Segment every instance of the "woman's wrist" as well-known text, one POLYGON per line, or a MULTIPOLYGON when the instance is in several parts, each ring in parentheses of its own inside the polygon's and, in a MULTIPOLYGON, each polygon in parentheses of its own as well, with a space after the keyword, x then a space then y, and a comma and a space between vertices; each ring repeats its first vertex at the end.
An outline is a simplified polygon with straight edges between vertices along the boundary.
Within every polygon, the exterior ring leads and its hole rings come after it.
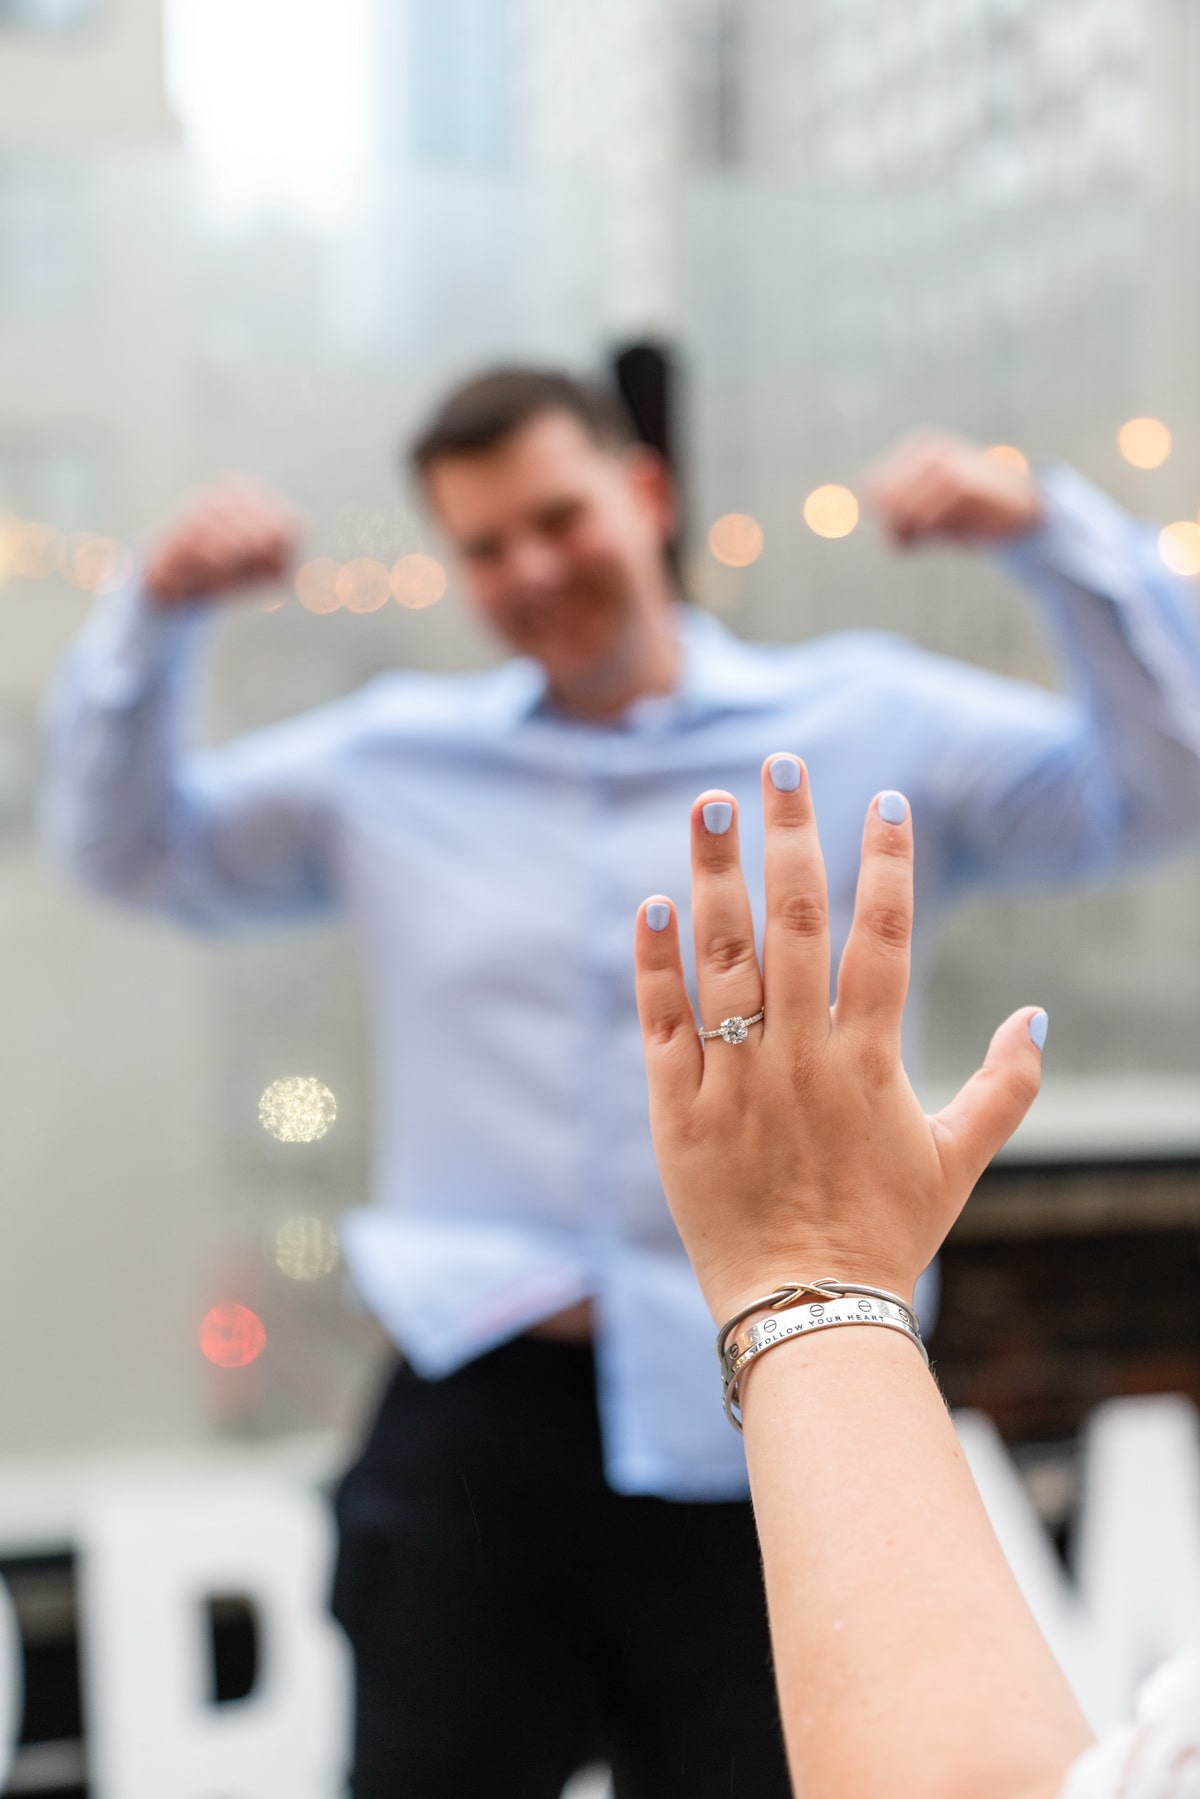
POLYGON ((895 1330, 847 1325, 824 1329, 780 1346, 776 1352, 763 1357, 746 1374, 740 1396, 743 1427, 749 1445, 757 1430, 765 1436, 779 1429, 793 1429, 801 1404, 807 1416, 816 1393, 826 1389, 835 1394, 857 1383, 930 1382, 934 1381, 916 1345, 895 1330))
POLYGON ((807 1247, 774 1253, 747 1265, 722 1270, 709 1276, 704 1283, 704 1294, 718 1328, 741 1311, 785 1286, 812 1281, 829 1280, 877 1288, 895 1296, 912 1310, 917 1279, 875 1257, 861 1257, 826 1247, 807 1247))

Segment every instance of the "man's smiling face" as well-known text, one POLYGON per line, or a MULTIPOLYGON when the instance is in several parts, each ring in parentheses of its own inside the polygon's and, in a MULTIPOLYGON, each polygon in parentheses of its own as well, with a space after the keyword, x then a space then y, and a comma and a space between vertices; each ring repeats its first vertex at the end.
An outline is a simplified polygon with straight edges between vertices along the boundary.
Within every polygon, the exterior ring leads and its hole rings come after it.
POLYGON ((670 479, 657 455, 641 448, 616 450, 600 445, 574 416, 558 410, 538 414, 492 448, 440 456, 424 476, 427 497, 458 558, 471 602, 482 619, 514 652, 536 658, 545 668, 551 687, 569 689, 622 663, 647 609, 658 602, 665 543, 673 521, 670 479))

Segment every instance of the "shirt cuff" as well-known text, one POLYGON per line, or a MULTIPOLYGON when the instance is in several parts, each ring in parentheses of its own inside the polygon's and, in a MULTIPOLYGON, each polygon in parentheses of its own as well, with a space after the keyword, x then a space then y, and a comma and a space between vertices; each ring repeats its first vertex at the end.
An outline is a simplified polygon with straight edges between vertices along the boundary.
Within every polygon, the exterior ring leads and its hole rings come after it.
POLYGON ((205 601, 164 608, 150 600, 140 577, 136 576, 114 594, 100 602, 85 626, 83 638, 91 666, 90 692, 95 702, 118 710, 134 706, 178 664, 209 625, 213 608, 205 601))
POLYGON ((1108 495, 1068 465, 1053 465, 1040 472, 1039 485, 1044 515, 1035 527, 998 547, 997 558, 1016 578, 1036 586, 1057 578, 1118 603, 1137 586, 1135 559, 1144 528, 1108 495))

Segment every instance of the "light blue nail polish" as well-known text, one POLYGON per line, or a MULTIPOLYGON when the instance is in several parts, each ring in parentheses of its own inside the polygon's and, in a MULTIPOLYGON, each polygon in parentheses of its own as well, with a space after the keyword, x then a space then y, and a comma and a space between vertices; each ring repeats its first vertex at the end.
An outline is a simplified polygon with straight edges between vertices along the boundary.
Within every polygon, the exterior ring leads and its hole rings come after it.
POLYGON ((788 756, 778 756, 769 763, 769 773, 772 784, 777 790, 790 792, 797 790, 800 784, 800 765, 796 759, 788 756))
POLYGON ((651 930, 659 932, 665 929, 669 923, 671 915, 671 909, 669 904, 662 902, 653 902, 646 907, 645 916, 647 924, 651 930))
POLYGON ((903 795, 894 791, 888 791, 880 795, 878 802, 878 811, 881 818, 886 822, 893 824, 902 824, 907 816, 907 803, 903 795))
POLYGON ((732 822, 733 808, 731 803, 723 801, 713 801, 705 804, 702 809, 702 817, 706 830, 711 834, 724 835, 729 829, 732 822))
POLYGON ((1043 1050, 1047 1039, 1049 1019, 1046 1010, 1040 1010, 1031 1017, 1029 1024, 1029 1033, 1031 1039, 1039 1051, 1043 1050))

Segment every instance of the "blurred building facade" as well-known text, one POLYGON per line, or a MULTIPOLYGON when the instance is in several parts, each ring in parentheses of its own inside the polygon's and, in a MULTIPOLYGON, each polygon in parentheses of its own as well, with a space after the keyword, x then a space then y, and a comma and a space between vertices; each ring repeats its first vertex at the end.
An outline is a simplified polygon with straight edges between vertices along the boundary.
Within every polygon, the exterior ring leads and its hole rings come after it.
POLYGON ((75 147, 83 151, 116 144, 140 144, 172 132, 164 81, 162 0, 0 0, 0 144, 19 149, 75 147))
POLYGON ((902 14, 874 0, 814 0, 800 8, 781 4, 753 9, 747 51, 756 103, 747 109, 747 154, 755 163, 858 188, 891 189, 946 179, 981 198, 1010 202, 1134 185, 1145 174, 1149 32, 1154 0, 1071 0, 1049 7, 1026 0, 922 0, 902 14))
MULTIPOLYGON (((97 1458, 305 1433, 288 1466, 324 1471, 370 1388, 383 1345, 344 1291, 330 1231, 368 1189, 371 1095, 356 963, 337 928, 204 943, 66 890, 34 842, 38 715, 57 660, 91 606, 188 487, 226 467, 254 469, 297 498, 308 516, 307 554, 335 563, 441 553, 398 473, 397 450, 441 385, 483 361, 514 356, 598 368, 623 337, 656 335, 678 352, 689 593, 747 636, 788 641, 849 624, 900 630, 937 649, 1040 680, 1054 675, 1037 620, 988 560, 947 554, 894 561, 864 526, 834 542, 804 525, 803 498, 823 481, 849 483, 893 436, 926 421, 1071 462, 1157 522, 1195 517, 1200 498, 1200 362, 1196 350, 1199 14, 1182 0, 655 0, 564 7, 559 0, 313 0, 0 0, 0 948, 5 1254, 0 1260, 0 1554, 57 1539, 97 1458), (259 1122, 263 1091, 292 1076, 316 1077, 336 1098, 337 1120, 312 1141, 278 1141, 259 1122), (200 1352, 205 1315, 232 1302, 262 1318, 267 1347, 247 1366, 217 1367, 200 1352), (1131 469, 1116 449, 1121 420, 1150 413, 1172 425, 1175 451, 1157 470, 1131 469), (741 569, 716 562, 705 545, 710 521, 737 510, 761 524, 763 553, 741 569)), ((1031 1156, 1145 1158, 1107 1185, 1068 1167, 1014 1193, 997 1175, 948 1261, 945 1355, 953 1396, 993 1411, 1016 1436, 1067 1434, 1102 1392, 1186 1386, 1194 1358, 1195 1157, 1200 1149, 1200 876, 1192 862, 1105 894, 975 906, 947 931, 931 1006, 930 1092, 974 1065, 996 1018, 1035 995, 1055 1014, 1047 1091, 1025 1136, 1031 1156), (1134 1264, 1158 1273, 1168 1329, 1133 1334, 1117 1359, 1100 1289, 1134 1264), (1088 1272, 1052 1340, 1044 1283, 1088 1272)), ((197 695, 196 733, 221 738, 337 696, 389 663, 448 669, 490 658, 452 589, 429 609, 311 612, 284 588, 222 620, 197 695)), ((17 1599, 28 1643, 39 1628, 47 1692, 71 1690, 69 1568, 26 1560, 17 1599)), ((218 1672, 247 1657, 245 1620, 215 1621, 218 1672)), ((63 1745, 61 1791, 82 1794, 78 1746, 63 1745)), ((20 1764, 51 1791, 50 1759, 20 1764)))
MULTIPOLYGON (((37 1343, 30 1376, 0 1400, 0 1439, 11 1454, 335 1423, 359 1404, 378 1345, 346 1309, 336 1266, 289 1274, 287 1243, 315 1243, 367 1186, 370 1097, 354 960, 337 930, 203 945, 65 890, 37 853, 32 830, 37 711, 57 658, 89 607, 98 538, 131 555, 183 489, 225 466, 255 468, 306 506, 311 553, 342 562, 439 550, 398 476, 395 450, 442 382, 491 357, 526 356, 597 367, 619 337, 649 331, 675 343, 687 373, 682 405, 691 592, 748 635, 789 640, 848 623, 902 630, 940 650, 1049 679, 1041 630, 995 569, 975 557, 887 558, 866 527, 832 543, 803 524, 803 496, 827 479, 854 484, 866 460, 899 432, 929 420, 1071 461, 1159 522, 1194 515, 1200 492, 1200 385, 1190 315, 1200 244, 1181 194, 1196 172, 1183 69, 1197 67, 1193 16, 1174 0, 921 5, 904 18, 882 4, 632 0, 581 10, 538 1, 331 10, 320 52, 289 44, 276 0, 225 10, 178 0, 163 69, 164 20, 148 0, 108 0, 85 26, 40 34, 0 21, 0 511, 7 516, 0 699, 0 819, 9 1027, 0 1051, 14 1105, 0 1152, 14 1251, 0 1266, 0 1311, 15 1343, 37 1343), (259 1094, 289 1075, 316 1075, 337 1095, 338 1122, 319 1142, 279 1144, 258 1123, 259 1094), (198 1354, 199 1320, 226 1297, 262 1311, 269 1348, 252 1370, 211 1369, 198 1354), (246 163, 233 198, 194 146, 217 143, 225 104, 246 144, 254 92, 274 157, 246 163), (1133 471, 1116 452, 1117 425, 1150 412, 1175 426, 1176 452, 1157 472, 1133 471), (358 112, 363 159, 314 196, 313 131, 358 112), (704 546, 710 520, 735 509, 759 519, 765 550, 743 570, 717 564, 704 546), (222 86, 221 43, 237 47, 240 87, 222 86), (288 110, 269 113, 272 79, 288 110)), ((975 908, 949 931, 934 996, 930 1070, 935 1088, 976 1059, 994 1018, 1035 991, 1055 1011, 1055 1072, 1037 1125, 1051 1148, 1109 1125, 1108 1144, 1193 1143, 1200 1050, 1200 911, 1194 865, 1108 895, 975 908)), ((287 593, 226 619, 217 635, 196 729, 220 737, 333 697, 388 663, 451 667, 490 656, 452 593, 432 609, 314 615, 287 593)))

